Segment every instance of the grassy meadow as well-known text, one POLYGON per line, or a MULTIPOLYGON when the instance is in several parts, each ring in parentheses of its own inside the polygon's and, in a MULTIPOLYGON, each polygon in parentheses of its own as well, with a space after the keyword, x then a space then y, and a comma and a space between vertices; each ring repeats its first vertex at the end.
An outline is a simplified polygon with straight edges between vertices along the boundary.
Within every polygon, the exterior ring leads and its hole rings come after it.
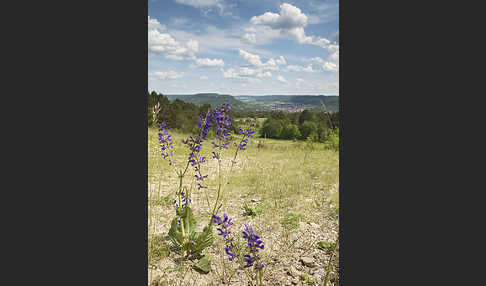
MULTIPOLYGON (((209 175, 205 182, 208 188, 198 191, 195 182, 193 169, 189 169, 189 173, 184 179, 183 184, 191 200, 191 205, 196 219, 202 227, 209 219, 210 214, 207 201, 215 201, 219 179, 223 182, 222 196, 222 206, 217 215, 228 214, 234 221, 233 231, 241 233, 244 224, 251 224, 256 233, 260 235, 265 244, 262 254, 264 265, 264 285, 323 285, 327 268, 331 270, 328 285, 337 285, 337 256, 330 260, 331 254, 316 247, 318 242, 335 243, 338 235, 338 216, 339 196, 338 192, 339 162, 339 152, 325 149, 323 143, 311 143, 304 141, 290 141, 255 138, 249 141, 246 151, 239 151, 236 163, 231 170, 231 160, 235 150, 234 145, 224 152, 221 178, 218 177, 218 166, 216 160, 211 159, 211 140, 205 140, 201 150, 208 161, 202 166, 202 172, 209 175), (311 258, 312 262, 307 264, 300 261, 305 257, 311 258)), ((175 216, 173 201, 175 200, 179 181, 175 171, 184 168, 187 161, 188 149, 180 141, 189 136, 172 132, 174 144, 175 169, 160 157, 157 130, 149 128, 148 133, 148 228, 149 285, 249 285, 244 272, 229 262, 224 253, 224 242, 215 234, 214 246, 208 248, 208 253, 211 258, 211 271, 207 274, 200 274, 181 261, 171 248, 171 242, 167 237, 171 221, 175 216)))

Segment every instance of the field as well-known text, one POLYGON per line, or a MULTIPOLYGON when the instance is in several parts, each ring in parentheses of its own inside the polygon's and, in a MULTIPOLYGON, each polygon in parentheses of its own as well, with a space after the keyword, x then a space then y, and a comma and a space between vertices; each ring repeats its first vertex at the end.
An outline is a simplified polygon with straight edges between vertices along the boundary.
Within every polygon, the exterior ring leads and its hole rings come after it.
MULTIPOLYGON (((228 214, 234 220, 233 233, 241 234, 244 224, 251 224, 255 232, 260 235, 265 245, 262 254, 265 267, 263 285, 322 285, 330 257, 329 253, 316 247, 318 242, 335 243, 338 235, 338 212, 339 200, 338 187, 339 152, 325 149, 323 144, 254 138, 250 140, 247 150, 239 152, 237 161, 232 170, 230 157, 234 154, 235 146, 227 150, 222 163, 223 203, 218 215, 228 214)), ((175 171, 160 155, 156 129, 148 129, 148 228, 149 244, 148 248, 149 264, 148 274, 150 285, 249 285, 244 272, 236 267, 236 263, 230 263, 224 251, 224 243, 214 230, 215 240, 213 246, 207 249, 211 259, 211 271, 207 274, 201 274, 190 268, 188 262, 178 261, 179 256, 171 248, 171 242, 167 237, 171 220, 175 217, 174 202, 179 182, 175 171)), ((197 190, 192 169, 183 182, 189 191, 192 209, 201 229, 204 222, 208 221, 210 214, 207 203, 207 193, 209 201, 214 201, 217 193, 218 179, 218 166, 216 160, 210 159, 211 145, 209 140, 204 143, 201 151, 209 158, 202 169, 203 173, 209 175, 205 182, 208 186, 205 193, 197 190)), ((180 141, 188 136, 174 133, 174 155, 177 161, 175 165, 176 169, 184 168, 187 157, 188 150, 180 141)), ((337 285, 337 256, 330 261, 332 266, 327 285, 337 285)))

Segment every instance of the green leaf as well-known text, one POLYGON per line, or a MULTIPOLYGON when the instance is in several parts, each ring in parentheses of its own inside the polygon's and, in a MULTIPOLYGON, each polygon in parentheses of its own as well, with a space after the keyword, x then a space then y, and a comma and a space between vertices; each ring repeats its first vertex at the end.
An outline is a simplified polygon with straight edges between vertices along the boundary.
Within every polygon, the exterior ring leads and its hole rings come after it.
POLYGON ((197 236, 195 241, 194 250, 196 252, 200 252, 204 250, 206 248, 211 246, 213 242, 214 239, 212 234, 212 230, 210 226, 206 226, 201 233, 197 233, 197 236))
POLYGON ((204 255, 197 263, 193 265, 193 268, 198 272, 202 274, 206 274, 210 272, 211 268, 211 267, 208 255, 204 255))
POLYGON ((192 210, 188 207, 186 207, 183 212, 182 214, 182 218, 184 223, 184 232, 190 236, 194 233, 197 226, 197 222, 194 218, 192 212, 192 210))
POLYGON ((177 218, 174 218, 172 221, 170 231, 169 229, 168 235, 171 241, 177 246, 181 246, 183 241, 183 238, 181 229, 177 224, 177 218))
POLYGON ((317 242, 317 248, 323 251, 325 251, 329 249, 334 248, 335 244, 334 243, 330 243, 325 241, 319 241, 321 242, 317 242))

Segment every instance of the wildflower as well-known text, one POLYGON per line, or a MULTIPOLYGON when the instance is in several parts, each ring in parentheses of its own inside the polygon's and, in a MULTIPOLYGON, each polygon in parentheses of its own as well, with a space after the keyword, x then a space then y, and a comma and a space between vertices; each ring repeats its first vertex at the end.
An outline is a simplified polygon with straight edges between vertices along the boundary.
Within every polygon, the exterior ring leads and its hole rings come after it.
POLYGON ((238 134, 243 135, 242 139, 239 144, 238 146, 235 144, 240 150, 247 150, 245 149, 248 143, 249 138, 253 138, 253 134, 256 132, 252 130, 251 131, 251 127, 255 125, 253 124, 251 124, 249 129, 243 130, 241 127, 238 134))
MULTIPOLYGON (((191 199, 187 199, 185 196, 184 192, 182 192, 181 195, 181 208, 184 209, 188 203, 191 203, 191 199)), ((180 206, 178 205, 176 200, 175 201, 174 199, 173 204, 175 204, 177 208, 178 207, 180 206)))
POLYGON ((173 165, 171 164, 176 161, 173 158, 173 150, 168 151, 170 150, 168 149, 173 149, 173 142, 171 138, 171 136, 168 132, 166 128, 166 124, 163 120, 163 122, 161 122, 160 127, 158 133, 159 138, 159 142, 161 149, 161 154, 164 159, 170 158, 169 159, 169 165, 173 165))
MULTIPOLYGON (((192 135, 188 139, 181 141, 188 146, 190 151, 188 161, 194 169, 198 174, 195 175, 197 181, 204 180, 207 176, 203 176, 201 173, 200 164, 206 162, 206 157, 201 155, 201 146, 206 138, 212 124, 213 118, 212 114, 208 111, 205 116, 199 116, 199 120, 197 126, 199 130, 195 139, 192 135)), ((204 188, 204 186, 199 182, 197 183, 199 189, 204 188)))
POLYGON ((241 233, 243 233, 243 239, 247 239, 248 243, 249 253, 245 255, 244 256, 244 260, 247 264, 243 267, 250 267, 254 265, 256 269, 260 269, 264 267, 262 262, 255 264, 253 263, 260 259, 258 252, 259 249, 264 249, 264 245, 262 240, 260 240, 260 237, 254 233, 252 227, 247 227, 249 226, 245 225, 245 230, 241 233))
MULTIPOLYGON (((230 109, 230 104, 224 104, 215 110, 212 115, 215 121, 216 127, 216 132, 215 137, 219 140, 219 144, 213 141, 213 149, 218 147, 221 149, 228 149, 229 142, 231 139, 231 134, 228 128, 231 124, 232 119, 226 114, 230 109)), ((213 158, 219 158, 219 156, 213 156, 213 158)))
POLYGON ((233 224, 232 219, 228 217, 226 213, 224 215, 224 219, 222 219, 218 216, 213 214, 213 223, 220 226, 221 227, 216 229, 220 232, 217 234, 225 238, 225 252, 229 257, 229 261, 233 261, 233 259, 238 255, 236 254, 235 254, 233 250, 235 246, 233 242, 233 238, 230 236, 231 232, 229 228, 233 224))

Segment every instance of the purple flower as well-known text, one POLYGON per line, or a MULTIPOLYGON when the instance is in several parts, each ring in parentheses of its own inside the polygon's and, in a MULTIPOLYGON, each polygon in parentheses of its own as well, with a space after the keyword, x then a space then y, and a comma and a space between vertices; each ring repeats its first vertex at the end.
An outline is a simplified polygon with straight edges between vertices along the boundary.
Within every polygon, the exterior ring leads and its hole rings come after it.
MULTIPOLYGON (((181 208, 184 209, 188 203, 191 203, 191 199, 187 199, 184 194, 184 192, 182 192, 181 195, 181 208)), ((179 207, 178 202, 177 204, 177 200, 174 200, 173 203, 177 206, 175 207, 179 207)))
POLYGON ((161 148, 161 154, 164 159, 168 158, 169 162, 169 165, 173 165, 171 164, 176 161, 173 158, 173 150, 168 151, 170 150, 168 149, 173 149, 173 142, 170 135, 165 127, 166 127, 166 123, 164 122, 165 121, 161 122, 160 127, 158 132, 160 148, 161 148))
MULTIPOLYGON (((230 109, 229 104, 224 104, 215 110, 212 114, 215 124, 216 132, 215 136, 219 143, 212 141, 213 149, 219 147, 219 150, 224 149, 228 149, 229 142, 231 139, 231 133, 228 128, 231 124, 232 120, 227 114, 230 109)), ((219 153, 212 158, 220 159, 219 153)))
POLYGON ((213 223, 221 227, 216 229, 220 232, 217 234, 225 238, 225 251, 226 253, 229 257, 229 261, 233 261, 233 260, 237 255, 232 250, 236 247, 233 243, 233 238, 230 236, 231 232, 229 228, 233 224, 232 219, 228 217, 226 213, 224 213, 224 218, 222 219, 218 216, 213 214, 212 219, 213 217, 213 223))
POLYGON ((256 132, 250 129, 253 124, 252 124, 249 129, 245 130, 244 131, 241 127, 238 134, 243 135, 242 139, 237 147, 241 150, 246 150, 246 147, 248 143, 249 138, 253 138, 253 134, 256 132))
MULTIPOLYGON (((207 137, 207 135, 212 125, 214 119, 211 113, 208 111, 205 116, 199 116, 199 120, 197 126, 199 130, 195 139, 192 135, 188 139, 181 141, 186 145, 187 145, 190 151, 188 161, 197 173, 195 176, 197 180, 202 182, 207 176, 202 176, 201 171, 200 164, 206 162, 206 157, 202 156, 201 151, 201 146, 204 141, 207 137)), ((199 181, 197 184, 199 190, 204 187, 199 181)))
POLYGON ((247 264, 246 263, 245 267, 250 267, 254 265, 255 265, 255 268, 260 269, 263 267, 263 263, 259 262, 261 263, 254 264, 254 262, 259 260, 260 258, 258 254, 258 250, 260 249, 264 249, 264 245, 262 240, 260 240, 260 237, 254 233, 252 227, 247 227, 249 226, 245 225, 245 230, 241 232, 243 233, 243 238, 247 240, 248 242, 247 244, 249 249, 249 253, 244 256, 244 260, 247 264))

